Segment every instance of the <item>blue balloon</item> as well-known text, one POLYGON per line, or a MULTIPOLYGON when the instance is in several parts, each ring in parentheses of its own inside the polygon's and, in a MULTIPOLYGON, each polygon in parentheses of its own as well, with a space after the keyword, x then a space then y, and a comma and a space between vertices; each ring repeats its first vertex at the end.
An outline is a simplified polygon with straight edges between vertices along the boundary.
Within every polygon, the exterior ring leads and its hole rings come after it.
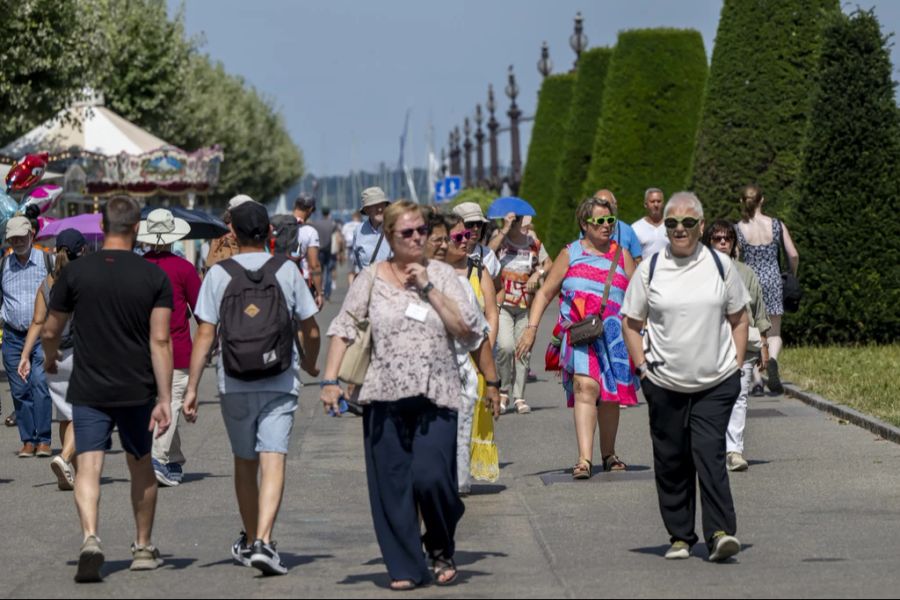
POLYGON ((1 191, 0 192, 0 236, 5 237, 6 224, 16 213, 19 209, 19 203, 7 194, 1 191))

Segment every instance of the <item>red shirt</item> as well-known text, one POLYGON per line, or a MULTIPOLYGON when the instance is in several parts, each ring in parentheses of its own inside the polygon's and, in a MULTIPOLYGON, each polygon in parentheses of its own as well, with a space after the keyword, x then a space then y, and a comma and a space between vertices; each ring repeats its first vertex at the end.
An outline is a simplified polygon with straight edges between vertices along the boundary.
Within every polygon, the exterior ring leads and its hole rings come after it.
POLYGON ((166 274, 170 280, 173 292, 173 308, 170 327, 173 349, 174 369, 189 369, 192 349, 192 343, 189 318, 195 309, 201 285, 199 276, 191 263, 169 252, 150 252, 145 254, 144 258, 160 267, 166 274))

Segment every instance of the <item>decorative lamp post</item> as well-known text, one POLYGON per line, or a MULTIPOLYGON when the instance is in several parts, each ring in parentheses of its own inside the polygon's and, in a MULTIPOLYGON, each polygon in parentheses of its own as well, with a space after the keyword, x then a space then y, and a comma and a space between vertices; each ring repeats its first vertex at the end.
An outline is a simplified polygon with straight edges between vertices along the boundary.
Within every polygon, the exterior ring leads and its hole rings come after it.
POLYGON ((469 118, 467 116, 464 121, 464 179, 466 188, 472 187, 472 155, 473 144, 471 140, 471 127, 469 118))
POLYGON ((485 179, 484 164, 484 141, 486 137, 482 127, 483 119, 481 104, 476 105, 476 112, 475 116, 476 128, 475 136, 476 142, 476 179, 478 185, 482 185, 485 179))
POLYGON ((541 58, 537 64, 538 71, 544 79, 552 73, 553 64, 549 56, 549 48, 548 44, 545 40, 542 45, 541 58))
POLYGON ((576 54, 576 59, 573 67, 573 71, 577 69, 581 53, 586 50, 589 42, 588 38, 583 32, 583 22, 584 20, 581 12, 578 12, 575 18, 574 34, 570 38, 570 46, 576 54))
POLYGON ((504 91, 511 101, 511 105, 508 114, 510 121, 511 157, 511 183, 515 191, 520 180, 522 166, 520 152, 519 120, 522 115, 522 112, 517 105, 516 101, 519 91, 514 73, 512 64, 508 71, 508 83, 504 91))
POLYGON ((442 148, 441 151, 441 163, 440 161, 442 177, 445 178, 447 177, 447 154, 446 149, 442 148))
POLYGON ((461 175, 461 162, 460 158, 461 152, 460 144, 461 136, 458 126, 450 133, 451 152, 450 150, 451 168, 451 176, 461 175))
POLYGON ((495 117, 496 106, 493 89, 493 85, 489 85, 489 90, 487 108, 490 116, 487 124, 489 132, 490 154, 490 183, 492 187, 499 188, 499 171, 498 130, 501 126, 495 117))

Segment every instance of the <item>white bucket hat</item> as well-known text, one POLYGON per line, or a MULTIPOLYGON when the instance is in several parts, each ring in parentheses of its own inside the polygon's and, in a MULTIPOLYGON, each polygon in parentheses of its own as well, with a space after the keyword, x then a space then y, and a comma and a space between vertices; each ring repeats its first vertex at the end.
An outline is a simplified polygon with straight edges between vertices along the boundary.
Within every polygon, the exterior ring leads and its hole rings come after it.
POLYGON ((155 209, 149 213, 147 219, 140 222, 137 240, 141 243, 152 245, 168 245, 182 239, 190 233, 191 229, 189 223, 183 219, 175 218, 169 210, 163 209, 155 209))

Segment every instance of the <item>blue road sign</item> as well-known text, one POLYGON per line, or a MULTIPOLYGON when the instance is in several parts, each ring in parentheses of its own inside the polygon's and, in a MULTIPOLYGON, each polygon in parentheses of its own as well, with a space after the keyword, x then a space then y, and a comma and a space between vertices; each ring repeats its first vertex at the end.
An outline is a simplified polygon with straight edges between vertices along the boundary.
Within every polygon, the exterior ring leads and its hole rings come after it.
POLYGON ((452 177, 447 177, 435 184, 435 197, 437 202, 445 202, 450 200, 457 196, 462 189, 462 179, 458 176, 450 176, 452 177))

